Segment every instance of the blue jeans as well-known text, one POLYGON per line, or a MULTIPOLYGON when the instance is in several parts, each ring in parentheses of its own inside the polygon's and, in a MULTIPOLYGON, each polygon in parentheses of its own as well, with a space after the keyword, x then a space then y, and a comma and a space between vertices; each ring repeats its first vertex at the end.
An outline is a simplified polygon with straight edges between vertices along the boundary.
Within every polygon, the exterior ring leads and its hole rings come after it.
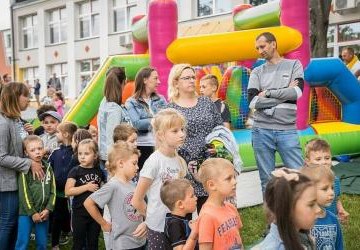
POLYGON ((8 191, 4 192, 0 192, 0 249, 7 249, 11 250, 14 249, 15 245, 17 232, 18 214, 19 201, 18 196, 18 191, 8 191))
POLYGON ((23 216, 19 215, 18 232, 15 250, 27 250, 29 244, 30 236, 33 226, 35 226, 35 231, 36 249, 39 250, 46 250, 47 248, 47 239, 49 220, 39 223, 34 223, 31 216, 23 216))
POLYGON ((303 165, 303 161, 301 147, 299 141, 298 135, 296 130, 277 130, 257 128, 256 127, 252 129, 252 144, 257 164, 259 171, 262 189, 264 194, 266 186, 271 177, 271 173, 275 168, 275 155, 276 151, 279 153, 285 166, 289 168, 295 169, 299 169, 303 165))

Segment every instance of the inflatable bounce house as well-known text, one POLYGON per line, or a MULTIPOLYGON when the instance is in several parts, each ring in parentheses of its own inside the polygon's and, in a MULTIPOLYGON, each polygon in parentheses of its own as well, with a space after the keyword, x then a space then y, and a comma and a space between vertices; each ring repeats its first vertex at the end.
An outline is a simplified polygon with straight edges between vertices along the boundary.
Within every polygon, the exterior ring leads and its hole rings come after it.
MULTIPOLYGON (((167 91, 167 80, 169 72, 173 64, 182 63, 189 63, 196 68, 198 81, 204 74, 210 73, 215 74, 221 83, 218 95, 221 99, 226 100, 230 107, 233 132, 239 146, 239 151, 244 163, 244 170, 250 170, 256 168, 254 155, 251 144, 251 129, 247 128, 250 113, 247 98, 247 85, 251 69, 259 65, 257 53, 254 46, 256 36, 265 31, 272 32, 276 37, 280 54, 287 58, 299 59, 305 70, 305 78, 306 82, 302 97, 298 100, 297 119, 297 126, 302 146, 308 140, 314 137, 320 137, 330 142, 333 156, 360 154, 360 85, 357 80, 338 58, 324 58, 310 59, 309 34, 309 13, 308 0, 299 1, 291 0, 274 1, 255 7, 248 5, 237 6, 233 11, 234 32, 177 38, 178 22, 176 0, 150 0, 147 15, 136 16, 133 20, 132 30, 133 42, 133 54, 114 56, 108 58, 92 79, 90 83, 63 119, 72 121, 81 126, 96 122, 96 114, 103 96, 103 89, 106 71, 112 66, 125 67, 128 80, 124 93, 124 99, 130 96, 134 88, 133 81, 137 71, 142 67, 150 65, 158 70, 161 81, 158 91, 166 97, 167 91)), ((277 156, 277 163, 281 163, 277 156)))

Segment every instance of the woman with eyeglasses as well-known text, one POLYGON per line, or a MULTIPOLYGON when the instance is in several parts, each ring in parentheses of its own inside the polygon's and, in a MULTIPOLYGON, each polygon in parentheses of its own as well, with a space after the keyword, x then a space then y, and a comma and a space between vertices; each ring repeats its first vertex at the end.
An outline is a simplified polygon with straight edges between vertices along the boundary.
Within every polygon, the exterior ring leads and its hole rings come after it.
POLYGON ((99 150, 100 166, 107 179, 107 172, 105 168, 105 163, 107 160, 107 153, 108 149, 113 143, 113 132, 115 127, 119 124, 123 122, 129 122, 129 118, 127 113, 125 107, 122 106, 122 94, 126 81, 125 68, 121 67, 114 67, 109 69, 106 75, 104 90, 104 97, 100 105, 98 112, 98 117, 97 121, 98 129, 98 142, 99 150))
POLYGON ((196 180, 197 169, 204 158, 206 153, 205 140, 206 136, 211 133, 211 132, 215 126, 222 125, 223 121, 215 105, 210 98, 197 95, 195 89, 195 70, 188 64, 178 64, 173 66, 170 72, 168 80, 168 93, 169 103, 168 107, 174 108, 182 113, 186 119, 186 136, 185 143, 179 148, 179 155, 182 156, 188 165, 189 173, 186 177, 191 181, 195 190, 195 193, 198 199, 197 204, 198 213, 208 197, 201 183, 196 180))
POLYGON ((158 73, 153 67, 144 67, 139 70, 135 78, 135 90, 134 95, 127 100, 125 105, 129 113, 130 118, 134 127, 137 129, 138 133, 137 146, 141 153, 138 164, 140 172, 145 161, 154 151, 155 141, 152 133, 151 120, 158 111, 166 107, 167 103, 165 99, 162 95, 157 94, 156 89, 160 82, 158 73))

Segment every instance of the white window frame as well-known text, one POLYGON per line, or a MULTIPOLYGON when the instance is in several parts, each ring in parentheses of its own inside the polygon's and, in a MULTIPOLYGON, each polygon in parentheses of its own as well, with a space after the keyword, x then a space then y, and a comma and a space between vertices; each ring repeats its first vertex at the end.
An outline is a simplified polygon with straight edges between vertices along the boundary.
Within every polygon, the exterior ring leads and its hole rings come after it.
POLYGON ((52 45, 53 44, 57 44, 65 42, 67 39, 66 31, 67 25, 67 15, 62 15, 67 12, 65 7, 61 7, 61 8, 54 9, 49 11, 48 14, 48 43, 52 45), (52 41, 51 38, 51 28, 53 27, 57 27, 57 31, 52 31, 58 34, 58 41, 52 41), (58 16, 57 14, 58 19, 56 20, 51 20, 51 15, 56 12, 58 12, 58 16), (65 28, 65 32, 61 32, 64 30, 65 28))
POLYGON ((60 79, 61 87, 63 95, 66 97, 68 96, 69 89, 68 80, 68 76, 67 63, 61 63, 57 64, 54 64, 48 65, 49 69, 49 76, 47 80, 47 81, 52 77, 54 73, 56 73, 56 77, 60 79))
POLYGON ((37 48, 38 44, 37 23, 38 25, 37 18, 37 14, 31 14, 33 15, 29 15, 21 17, 21 30, 22 46, 20 46, 24 49, 28 49, 37 48), (29 37, 27 40, 27 46, 25 46, 25 35, 28 35, 29 37), (31 22, 29 26, 26 24, 25 23, 28 18, 30 18, 30 22, 31 22))
POLYGON ((23 68, 24 78, 24 83, 27 79, 29 82, 30 86, 34 86, 34 84, 35 80, 39 78, 39 68, 37 67, 29 67, 27 68, 23 68))
POLYGON ((227 10, 220 12, 218 10, 218 3, 223 3, 227 1, 221 0, 212 0, 212 5, 211 7, 212 11, 213 12, 207 15, 200 15, 200 10, 199 12, 200 6, 200 1, 202 0, 197 0, 196 3, 196 14, 198 18, 212 16, 229 12, 231 12, 231 8, 228 10, 227 10))
POLYGON ((89 59, 78 61, 79 65, 79 75, 78 80, 79 86, 76 88, 80 90, 81 86, 81 77, 83 76, 88 80, 88 84, 90 80, 100 67, 100 58, 92 58, 94 59, 89 59), (90 66, 88 71, 82 71, 81 63, 89 63, 90 66))
POLYGON ((99 11, 100 1, 98 0, 88 0, 90 1, 86 1, 78 3, 78 36, 80 39, 84 39, 99 36, 100 20, 100 9, 99 11), (89 32, 88 36, 84 36, 81 31, 81 22, 88 21, 89 23, 89 32), (90 6, 90 12, 86 13, 81 13, 81 6, 84 4, 89 4, 90 6), (95 1, 98 5, 98 10, 93 10, 95 9, 94 5, 95 1), (99 27, 94 27, 96 18, 98 19, 97 26, 99 27))
POLYGON ((131 28, 131 24, 132 20, 131 19, 132 17, 130 11, 132 8, 136 8, 137 5, 135 0, 122 0, 126 3, 117 5, 117 0, 112 0, 112 4, 113 8, 112 12, 113 20, 113 32, 120 32, 129 31, 131 28), (125 25, 125 29, 123 29, 117 28, 118 24, 117 25, 116 14, 115 14, 118 10, 122 10, 120 9, 125 9, 125 20, 124 18, 125 25))

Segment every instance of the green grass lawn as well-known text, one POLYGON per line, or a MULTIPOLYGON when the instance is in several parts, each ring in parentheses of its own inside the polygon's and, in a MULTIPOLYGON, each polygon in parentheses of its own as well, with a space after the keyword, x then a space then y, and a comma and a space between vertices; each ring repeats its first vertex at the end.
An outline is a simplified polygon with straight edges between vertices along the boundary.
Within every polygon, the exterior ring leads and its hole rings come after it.
MULTIPOLYGON (((243 224, 243 229, 241 232, 241 236, 243 240, 245 246, 249 247, 257 243, 261 240, 261 237, 264 232, 266 227, 265 218, 262 205, 241 209, 240 211, 243 224)), ((348 224, 343 226, 343 233, 345 245, 345 249, 350 250, 356 250, 360 249, 360 240, 355 240, 359 238, 360 226, 360 195, 349 195, 343 194, 341 198, 343 205, 350 214, 350 218, 348 224)), ((99 248, 101 250, 105 249, 104 244, 102 237, 100 237, 99 248)), ((61 246, 60 249, 69 250, 71 249, 71 242, 65 246, 61 246)), ((29 249, 35 250, 35 245, 32 241, 29 249)))

